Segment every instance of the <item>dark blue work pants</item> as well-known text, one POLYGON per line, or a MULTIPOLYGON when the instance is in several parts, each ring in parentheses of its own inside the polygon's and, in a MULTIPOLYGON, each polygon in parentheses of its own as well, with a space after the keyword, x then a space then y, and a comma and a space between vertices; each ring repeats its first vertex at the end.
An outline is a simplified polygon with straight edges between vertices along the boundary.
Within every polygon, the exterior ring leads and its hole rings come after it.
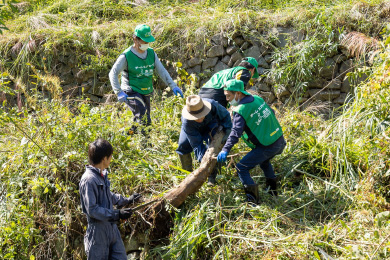
POLYGON ((245 185, 251 185, 255 184, 254 180, 251 177, 249 171, 258 165, 260 165, 260 167, 263 171, 266 178, 270 178, 272 179, 276 178, 273 168, 270 161, 275 155, 282 153, 284 148, 287 145, 283 136, 276 141, 272 144, 268 146, 258 146, 252 150, 239 161, 236 166, 237 173, 241 181, 245 185))
POLYGON ((96 221, 97 222, 88 223, 88 227, 84 239, 85 250, 87 255, 88 260, 127 260, 127 257, 123 241, 122 241, 120 233, 116 224, 113 223, 96 221))
POLYGON ((132 90, 133 91, 128 91, 124 92, 128 95, 128 98, 125 103, 129 108, 132 112, 134 116, 134 121, 136 124, 131 127, 132 131, 134 131, 137 129, 137 125, 144 126, 149 126, 151 123, 150 110, 151 112, 150 97, 151 94, 145 95, 143 95, 139 93, 132 90))

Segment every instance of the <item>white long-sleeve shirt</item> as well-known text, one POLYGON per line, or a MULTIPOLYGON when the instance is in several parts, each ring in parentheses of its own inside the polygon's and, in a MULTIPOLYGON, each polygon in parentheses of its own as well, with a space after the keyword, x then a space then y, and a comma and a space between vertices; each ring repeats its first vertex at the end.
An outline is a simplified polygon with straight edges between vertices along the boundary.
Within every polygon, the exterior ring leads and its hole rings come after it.
MULTIPOLYGON (((109 77, 113 91, 117 94, 122 91, 131 91, 131 87, 128 80, 128 74, 126 71, 128 67, 127 61, 125 55, 121 54, 116 61, 113 66, 109 74, 109 77), (121 84, 119 81, 118 77, 121 73, 121 84)), ((158 75, 164 82, 167 85, 172 89, 177 86, 168 73, 155 53, 155 61, 154 65, 158 75)), ((136 56, 142 59, 145 59, 147 55, 147 50, 143 53, 138 53, 132 45, 130 49, 136 56)))

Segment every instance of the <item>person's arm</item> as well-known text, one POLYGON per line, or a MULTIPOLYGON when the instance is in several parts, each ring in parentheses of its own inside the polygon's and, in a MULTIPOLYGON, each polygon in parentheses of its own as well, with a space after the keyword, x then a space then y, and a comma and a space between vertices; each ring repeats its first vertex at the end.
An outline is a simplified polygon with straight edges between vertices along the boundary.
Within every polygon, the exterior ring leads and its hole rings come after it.
POLYGON ((112 198, 113 205, 116 205, 120 207, 127 205, 131 202, 130 201, 128 198, 122 196, 122 195, 115 193, 114 193, 110 191, 112 198))
POLYGON ((175 95, 181 94, 179 95, 183 98, 184 96, 182 91, 172 79, 171 77, 157 56, 156 52, 155 55, 155 68, 159 76, 164 82, 167 85, 171 88, 175 95))
POLYGON ((223 148, 222 147, 222 151, 229 153, 233 146, 237 143, 239 139, 242 135, 246 124, 245 120, 240 114, 236 113, 234 113, 233 120, 233 125, 232 130, 223 148))
POLYGON ((115 93, 116 94, 120 93, 122 91, 121 88, 120 83, 118 78, 121 72, 125 70, 127 66, 127 63, 125 55, 121 54, 116 61, 113 66, 111 70, 110 69, 109 77, 113 90, 115 93))
POLYGON ((207 149, 203 142, 199 145, 200 146, 194 148, 194 152, 195 158, 199 161, 197 162, 201 162, 202 159, 204 155, 207 150, 207 149))
POLYGON ((224 107, 217 102, 215 102, 216 112, 218 118, 220 123, 223 127, 225 131, 230 129, 232 128, 232 124, 230 114, 225 107, 224 107))
POLYGON ((97 204, 97 195, 99 191, 99 188, 97 184, 93 182, 83 181, 85 182, 80 183, 80 193, 82 197, 83 202, 88 215, 93 218, 98 220, 105 221, 115 221, 119 220, 119 210, 115 210, 101 207, 97 204))
POLYGON ((139 200, 139 199, 143 196, 137 193, 134 193, 134 194, 128 197, 123 197, 122 195, 115 193, 111 192, 112 200, 113 201, 113 205, 116 205, 120 207, 128 205, 132 203, 134 203, 139 200))
POLYGON ((194 151, 195 156, 198 161, 201 161, 207 149, 203 142, 203 138, 198 129, 197 129, 189 124, 189 122, 183 122, 183 129, 186 134, 190 144, 194 151))
POLYGON ((177 85, 172 79, 168 72, 162 64, 158 57, 157 56, 156 52, 155 55, 155 68, 157 72, 157 73, 164 83, 172 89, 176 87, 177 87, 177 85))

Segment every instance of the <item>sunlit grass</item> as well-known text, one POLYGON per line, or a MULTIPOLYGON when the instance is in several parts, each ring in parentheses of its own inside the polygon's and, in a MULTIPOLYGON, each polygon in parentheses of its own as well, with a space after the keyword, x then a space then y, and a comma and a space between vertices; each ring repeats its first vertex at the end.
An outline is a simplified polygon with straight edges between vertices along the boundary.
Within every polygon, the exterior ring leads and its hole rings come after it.
MULTIPOLYGON (((115 148, 110 171, 112 189, 126 195, 136 191, 148 198, 155 197, 178 185, 185 176, 175 151, 180 130, 180 116, 184 100, 157 90, 153 98, 152 127, 148 141, 141 135, 128 136, 122 133, 131 125, 132 116, 125 106, 116 102, 97 105, 83 97, 77 100, 62 100, 59 95, 59 81, 46 70, 38 71, 32 66, 37 59, 32 53, 31 47, 56 55, 72 45, 78 53, 97 48, 105 58, 95 69, 110 65, 123 48, 129 45, 132 30, 136 24, 143 22, 151 24, 157 39, 156 50, 161 53, 172 52, 179 59, 200 50, 193 47, 200 43, 207 43, 207 36, 225 29, 229 36, 236 28, 245 29, 249 23, 256 27, 292 24, 301 28, 320 28, 310 23, 317 13, 322 13, 319 22, 323 28, 354 24, 362 31, 375 31, 381 25, 367 23, 373 19, 369 14, 380 8, 379 1, 254 1, 242 2, 218 1, 180 2, 160 1, 145 3, 139 6, 90 1, 57 1, 51 5, 43 3, 31 12, 9 21, 10 30, 0 39, 2 52, 13 51, 19 55, 13 69, 8 70, 26 72, 47 86, 46 97, 38 87, 27 88, 22 84, 23 75, 16 75, 20 88, 28 98, 22 110, 5 106, 0 108, 0 257, 6 259, 18 258, 55 259, 81 258, 83 254, 83 237, 86 221, 79 207, 78 183, 87 161, 87 145, 99 137, 107 138, 115 148), (350 10, 362 14, 358 18, 348 15, 350 10), (146 140, 153 145, 145 146, 146 140)), ((288 108, 277 112, 288 144, 283 154, 272 160, 280 182, 280 196, 276 199, 261 190, 261 205, 252 207, 243 202, 245 197, 233 163, 224 166, 216 187, 203 186, 200 191, 189 197, 175 215, 174 226, 168 244, 146 249, 146 259, 330 259, 389 259, 388 228, 390 218, 377 216, 388 208, 390 166, 389 161, 390 126, 389 107, 389 52, 382 49, 373 66, 371 80, 355 88, 354 99, 340 110, 339 116, 326 121, 315 115, 316 107, 301 112, 294 108, 288 108)), ((257 168, 252 171, 255 180, 262 186, 265 181, 261 170, 257 168)), ((303 74, 306 62, 296 63, 296 69, 303 74)), ((247 149, 241 142, 234 148, 233 153, 247 149)), ((187 95, 196 92, 194 88, 187 88, 187 95)), ((1 60, 1 67, 10 61, 1 60)))

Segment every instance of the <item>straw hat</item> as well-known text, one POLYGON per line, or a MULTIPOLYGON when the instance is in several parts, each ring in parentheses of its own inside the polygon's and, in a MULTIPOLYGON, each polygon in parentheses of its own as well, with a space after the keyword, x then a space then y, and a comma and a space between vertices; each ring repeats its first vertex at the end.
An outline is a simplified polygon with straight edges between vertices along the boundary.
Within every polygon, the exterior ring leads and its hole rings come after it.
POLYGON ((211 103, 205 100, 203 100, 197 95, 192 95, 187 97, 186 101, 186 105, 187 106, 183 107, 182 114, 182 116, 188 120, 196 120, 206 116, 211 110, 211 103))

